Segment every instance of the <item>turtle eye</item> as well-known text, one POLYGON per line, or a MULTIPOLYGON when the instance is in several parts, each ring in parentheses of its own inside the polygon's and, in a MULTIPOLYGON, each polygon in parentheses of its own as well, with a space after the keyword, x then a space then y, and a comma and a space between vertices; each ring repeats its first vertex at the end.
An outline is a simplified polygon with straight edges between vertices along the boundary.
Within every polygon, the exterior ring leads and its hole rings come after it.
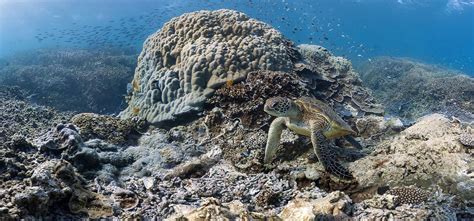
POLYGON ((270 107, 273 109, 276 107, 277 107, 277 102, 273 102, 275 103, 271 103, 270 107))

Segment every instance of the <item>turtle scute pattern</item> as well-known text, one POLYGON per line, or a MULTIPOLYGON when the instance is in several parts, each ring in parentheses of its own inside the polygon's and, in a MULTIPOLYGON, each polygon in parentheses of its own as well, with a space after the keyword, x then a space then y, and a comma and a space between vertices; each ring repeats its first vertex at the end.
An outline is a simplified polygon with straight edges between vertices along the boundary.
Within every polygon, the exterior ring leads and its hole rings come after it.
POLYGON ((295 101, 296 104, 301 107, 301 109, 305 111, 307 116, 306 118, 310 119, 312 118, 314 113, 321 113, 327 116, 330 120, 335 122, 342 127, 347 129, 351 129, 349 125, 345 122, 342 119, 333 109, 323 102, 314 98, 308 97, 301 97, 295 101))

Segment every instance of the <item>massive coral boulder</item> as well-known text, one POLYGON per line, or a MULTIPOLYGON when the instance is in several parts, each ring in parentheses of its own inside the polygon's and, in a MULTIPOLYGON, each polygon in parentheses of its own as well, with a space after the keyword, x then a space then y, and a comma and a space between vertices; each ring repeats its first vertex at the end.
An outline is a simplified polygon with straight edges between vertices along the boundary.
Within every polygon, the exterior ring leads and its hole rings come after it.
POLYGON ((361 67, 361 77, 366 85, 373 90, 375 95, 386 107, 388 113, 412 121, 427 114, 434 113, 442 113, 448 116, 454 116, 466 121, 474 122, 474 79, 461 73, 451 70, 441 68, 433 65, 429 65, 403 58, 380 57, 369 62, 361 67))
POLYGON ((162 29, 149 37, 144 44, 144 49, 140 55, 132 84, 133 89, 130 95, 129 106, 121 115, 125 117, 132 117, 137 115, 151 123, 158 124, 170 120, 174 120, 177 116, 194 111, 200 111, 203 101, 225 82, 244 79, 250 71, 261 70, 290 71, 293 67, 294 50, 290 41, 286 40, 281 33, 264 23, 251 18, 242 13, 230 10, 219 10, 215 11, 201 11, 185 14, 173 19, 164 25, 162 29))
MULTIPOLYGON (((350 62, 344 58, 334 56, 322 47, 313 45, 302 45, 297 48, 279 32, 266 24, 251 18, 242 13, 230 10, 218 10, 216 11, 201 11, 185 14, 171 20, 160 30, 148 38, 140 55, 128 99, 128 108, 121 113, 122 118, 139 117, 152 124, 163 126, 174 120, 178 123, 189 122, 194 113, 202 111, 204 102, 213 95, 216 90, 226 83, 231 84, 245 79, 249 73, 256 71, 280 71, 298 75, 308 84, 306 88, 312 90, 312 94, 318 98, 327 101, 341 112, 351 116, 359 116, 369 113, 380 114, 384 111, 374 100, 369 90, 361 86, 361 82, 357 74, 353 70, 350 62), (184 118, 178 116, 189 116, 184 118)), ((259 72, 259 74, 267 74, 271 72, 259 72)))

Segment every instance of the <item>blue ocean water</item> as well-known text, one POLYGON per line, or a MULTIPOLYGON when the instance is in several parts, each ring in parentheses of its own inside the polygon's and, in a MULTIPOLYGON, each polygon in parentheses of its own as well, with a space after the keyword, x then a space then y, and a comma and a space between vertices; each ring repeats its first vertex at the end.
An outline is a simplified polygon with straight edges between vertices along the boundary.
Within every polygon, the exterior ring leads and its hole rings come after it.
POLYGON ((86 48, 109 47, 128 47, 140 52, 143 42, 147 36, 156 31, 168 20, 185 12, 226 8, 242 11, 250 16, 269 23, 297 43, 309 43, 321 45, 328 48, 335 54, 349 58, 355 64, 367 61, 376 56, 395 56, 406 57, 463 71, 474 76, 474 0, 285 0, 63 0, 0 0, 0 58, 7 57, 19 52, 40 48, 86 48))

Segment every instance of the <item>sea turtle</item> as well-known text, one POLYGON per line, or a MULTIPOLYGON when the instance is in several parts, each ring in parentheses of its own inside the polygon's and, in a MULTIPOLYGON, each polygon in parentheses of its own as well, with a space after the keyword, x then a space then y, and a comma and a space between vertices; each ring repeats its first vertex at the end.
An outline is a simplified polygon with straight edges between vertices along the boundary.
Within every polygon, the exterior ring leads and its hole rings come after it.
POLYGON ((275 156, 281 137, 282 131, 285 127, 298 134, 310 137, 313 145, 315 154, 321 163, 328 172, 343 180, 350 180, 354 178, 349 171, 336 161, 334 152, 331 148, 331 144, 326 140, 356 133, 351 128, 351 127, 338 116, 335 111, 326 104, 321 101, 314 98, 304 97, 294 100, 282 97, 274 97, 267 100, 264 107, 264 111, 269 114, 277 117, 271 124, 269 129, 267 142, 265 152, 264 164, 269 164, 275 156))

